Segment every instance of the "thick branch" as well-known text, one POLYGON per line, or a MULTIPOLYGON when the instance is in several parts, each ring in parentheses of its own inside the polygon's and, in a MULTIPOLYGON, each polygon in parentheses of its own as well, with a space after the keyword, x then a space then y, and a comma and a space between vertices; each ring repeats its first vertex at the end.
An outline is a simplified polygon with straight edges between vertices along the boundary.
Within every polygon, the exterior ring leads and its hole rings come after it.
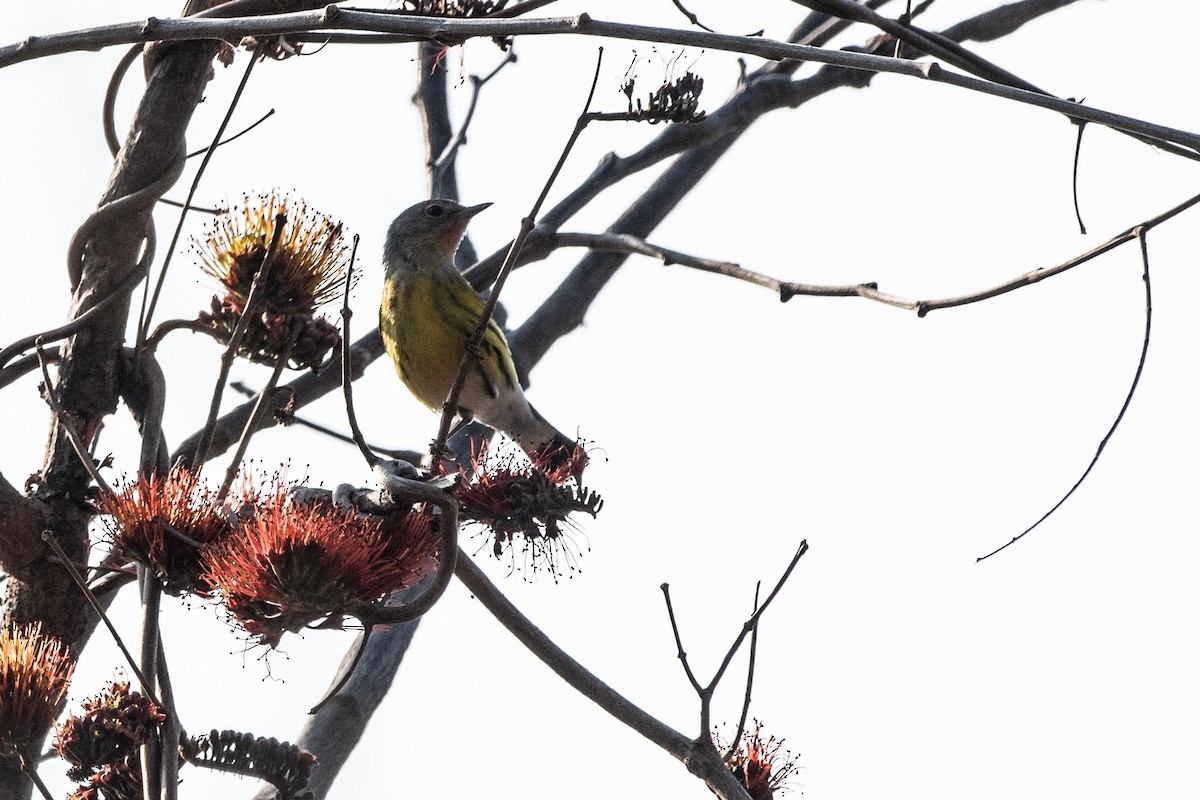
POLYGON ((594 20, 586 14, 575 17, 525 20, 451 19, 399 16, 348 10, 330 5, 319 11, 227 20, 158 18, 34 38, 0 48, 0 67, 51 54, 157 40, 219 39, 235 41, 250 35, 276 35, 316 30, 345 29, 398 33, 445 42, 460 42, 471 38, 528 35, 582 35, 720 50, 775 60, 810 61, 877 73, 884 72, 940 82, 1060 112, 1069 118, 1089 121, 1119 130, 1200 150, 1200 134, 1179 130, 1028 91, 946 71, 936 63, 923 63, 856 52, 836 51, 754 37, 746 37, 594 20))

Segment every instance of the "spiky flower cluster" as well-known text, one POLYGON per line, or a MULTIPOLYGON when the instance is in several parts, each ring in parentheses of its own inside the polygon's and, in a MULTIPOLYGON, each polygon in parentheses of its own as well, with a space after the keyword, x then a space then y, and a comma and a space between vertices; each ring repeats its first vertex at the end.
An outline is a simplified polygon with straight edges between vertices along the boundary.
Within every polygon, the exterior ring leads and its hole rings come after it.
POLYGON ((207 734, 192 737, 185 742, 184 749, 190 761, 225 771, 258 778, 274 785, 280 792, 280 800, 302 800, 313 797, 311 793, 304 793, 316 758, 312 754, 290 743, 229 730, 219 731, 213 730, 207 734))
POLYGON ((482 524, 491 535, 493 553, 498 559, 507 551, 516 564, 515 541, 521 539, 526 562, 535 570, 543 565, 556 577, 563 561, 570 565, 573 553, 564 533, 564 525, 569 525, 569 515, 578 512, 596 515, 603 504, 601 497, 581 486, 576 476, 582 473, 587 457, 582 446, 577 445, 570 458, 563 460, 555 454, 533 453, 531 462, 525 464, 518 453, 512 452, 506 456, 485 455, 474 458, 471 475, 462 474, 452 490, 460 505, 462 519, 482 524))
POLYGON ((202 270, 224 286, 225 296, 213 298, 210 311, 200 313, 199 320, 219 340, 228 344, 246 311, 251 290, 266 260, 278 215, 287 219, 258 288, 238 349, 238 354, 253 361, 272 364, 285 357, 295 368, 315 367, 340 340, 337 330, 326 318, 314 316, 319 307, 339 296, 349 262, 349 251, 344 242, 341 223, 309 209, 304 202, 274 191, 264 195, 244 195, 243 203, 219 214, 202 239, 193 239, 193 247, 202 270))
POLYGON ((269 646, 276 646, 284 632, 297 631, 321 619, 331 627, 393 591, 411 586, 437 568, 440 540, 433 517, 426 512, 401 509, 385 515, 368 515, 324 501, 292 502, 289 494, 297 489, 277 474, 264 490, 245 472, 233 500, 223 505, 193 474, 175 469, 166 476, 144 478, 97 502, 99 512, 106 514, 114 545, 123 553, 150 567, 171 592, 215 596, 247 632, 269 646))
POLYGON ((693 123, 703 121, 705 112, 698 110, 698 101, 703 89, 704 79, 689 70, 676 80, 665 82, 647 97, 644 106, 642 99, 634 99, 635 79, 630 77, 622 87, 622 92, 626 95, 628 102, 628 112, 633 118, 653 124, 662 122, 693 123))
POLYGON ((71 765, 67 773, 69 778, 82 784, 71 797, 81 800, 89 798, 141 798, 141 781, 138 749, 166 719, 147 697, 131 689, 127 680, 113 683, 98 695, 84 702, 82 714, 69 716, 57 729, 55 747, 59 755, 71 765))
POLYGON ((262 644, 275 647, 285 632, 296 632, 311 626, 340 627, 344 619, 395 590, 409 587, 436 568, 439 542, 432 518, 423 513, 402 511, 388 517, 367 516, 324 502, 290 503, 282 490, 254 506, 229 536, 204 550, 204 581, 211 585, 231 616, 262 644))
POLYGON ((152 569, 171 593, 191 592, 206 594, 209 588, 201 579, 202 566, 200 554, 204 547, 226 536, 231 531, 231 522, 215 501, 214 494, 199 481, 198 476, 177 467, 164 476, 153 475, 140 477, 116 494, 104 495, 97 503, 100 514, 108 515, 107 526, 114 542, 125 554, 152 569))
POLYGON ((447 17, 474 17, 485 16, 503 9, 508 0, 402 0, 400 7, 402 11, 413 15, 447 17))
POLYGON ((40 744, 62 707, 75 665, 74 660, 59 639, 42 633, 40 623, 26 626, 6 627, 0 631, 0 757, 27 759, 40 744))
MULTIPOLYGON (((763 739, 762 722, 756 719, 753 731, 742 738, 733 754, 728 758, 727 763, 730 770, 746 789, 752 800, 771 800, 777 792, 787 792, 787 780, 798 768, 797 757, 783 747, 784 739, 771 736, 763 739)), ((724 752, 729 746, 723 743, 719 734, 715 731, 713 736, 716 746, 724 752)))

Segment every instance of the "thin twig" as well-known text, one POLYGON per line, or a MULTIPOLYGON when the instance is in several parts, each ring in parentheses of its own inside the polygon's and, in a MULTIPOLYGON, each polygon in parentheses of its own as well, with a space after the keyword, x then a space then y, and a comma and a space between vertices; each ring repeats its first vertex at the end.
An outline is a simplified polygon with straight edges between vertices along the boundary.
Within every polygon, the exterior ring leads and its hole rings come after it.
POLYGON ((671 0, 674 5, 692 24, 706 31, 716 33, 713 29, 701 23, 696 15, 685 7, 680 0, 671 0))
POLYGON ((106 293, 93 305, 77 317, 58 327, 22 338, 0 351, 0 367, 5 366, 10 359, 31 347, 39 340, 44 344, 62 340, 80 331, 99 317, 112 302, 132 291, 138 282, 146 275, 150 260, 153 259, 154 248, 150 241, 138 263, 119 284, 106 293))
POLYGON ((160 638, 158 649, 157 679, 162 696, 170 712, 162 728, 160 739, 162 743, 162 763, 161 770, 164 800, 178 800, 179 743, 183 731, 183 727, 178 715, 165 652, 160 638))
MULTIPOLYGON (((161 586, 151 570, 142 564, 138 569, 142 604, 140 662, 143 676, 157 685, 158 648, 159 636, 158 619, 161 607, 161 586)), ((139 753, 141 764, 143 797, 147 800, 159 800, 161 784, 161 753, 162 743, 159 738, 161 728, 143 742, 139 753)))
POLYGON ((62 562, 62 565, 79 588, 89 604, 107 628, 138 680, 143 692, 153 703, 161 708, 167 708, 158 698, 153 686, 146 678, 107 615, 102 605, 88 587, 82 576, 75 568, 51 530, 45 530, 41 535, 42 540, 48 543, 62 562))
MULTIPOLYGON (((285 424, 293 424, 308 428, 342 442, 355 445, 357 444, 353 437, 293 414, 285 424)), ((374 454, 415 464, 419 463, 423 456, 423 452, 410 449, 393 449, 367 443, 368 447, 374 454)), ((236 381, 229 384, 230 388, 247 397, 256 397, 259 393, 240 381, 236 381)), ((289 387, 281 387, 279 391, 287 391, 289 387)))
MULTIPOLYGON (((737 750, 741 738, 744 732, 751 702, 753 678, 755 673, 758 630, 756 623, 751 633, 746 684, 743 703, 736 731, 731 741, 730 747, 722 756, 722 760, 726 762, 732 757, 737 750)), ((761 580, 756 585, 753 609, 755 613, 758 609, 759 595, 761 588, 761 580)))
POLYGON ((463 121, 430 167, 431 177, 431 184, 434 188, 433 196, 438 197, 444 196, 439 189, 444 175, 456 156, 458 151, 466 141, 466 135, 473 118, 483 86, 498 74, 507 65, 517 61, 516 53, 510 48, 506 53, 504 58, 492 71, 482 78, 475 75, 470 76, 472 91, 467 110, 463 121))
POLYGON ((308 712, 310 716, 318 713, 342 690, 353 676, 355 670, 366 650, 373 627, 364 623, 362 634, 357 647, 350 663, 343 672, 340 678, 308 712))
POLYGON ((356 253, 360 238, 356 233, 352 240, 351 256, 344 286, 341 314, 343 322, 341 336, 342 386, 347 418, 353 440, 369 467, 374 467, 379 460, 365 442, 357 420, 353 402, 353 377, 351 373, 350 334, 350 325, 352 313, 349 302, 350 289, 353 277, 356 253))
POLYGON ((248 327, 261 293, 266 292, 267 280, 274 256, 286 222, 286 215, 280 212, 275 218, 272 234, 261 264, 255 274, 241 314, 230 337, 229 342, 221 358, 220 368, 206 424, 202 430, 192 464, 197 468, 205 462, 213 434, 226 381, 239 347, 248 327))
POLYGON ((1139 228, 1136 233, 1140 246, 1143 266, 1142 278, 1144 283, 1145 313, 1144 335, 1140 355, 1132 381, 1119 412, 1108 430, 1100 442, 1092 459, 1084 471, 1061 499, 1030 526, 1009 541, 987 554, 976 559, 977 563, 993 556, 1012 545, 1031 532, 1060 508, 1073 494, 1087 478, 1095 466, 1108 443, 1122 421, 1131 403, 1143 373, 1150 343, 1152 311, 1152 298, 1150 278, 1150 268, 1146 237, 1147 229, 1139 228))
POLYGON ((508 276, 514 266, 528 236, 532 230, 543 203, 575 144, 588 122, 588 112, 598 83, 604 48, 599 48, 595 73, 584 107, 565 146, 528 215, 522 219, 519 231, 513 241, 485 303, 475 330, 465 349, 454 380, 445 402, 437 436, 431 449, 431 456, 435 472, 440 465, 450 431, 452 421, 458 409, 457 402, 463 388, 468 370, 480 351, 480 346, 508 276))
POLYGON ((1079 175, 1079 168, 1084 130, 1087 124, 1081 121, 1077 126, 1077 135, 1072 168, 1072 193, 1074 209, 1081 235, 1086 235, 1087 231, 1081 213, 1079 201, 1078 181, 1079 175))
POLYGON ((304 328, 303 320, 294 320, 287 344, 278 355, 276 364, 268 381, 259 394, 258 400, 252 413, 246 423, 234 454, 227 468, 223 482, 214 499, 214 504, 219 505, 223 502, 241 468, 241 463, 252 437, 258 428, 258 424, 265 411, 269 397, 272 393, 284 368, 304 328))
POLYGON ((458 561, 462 557, 457 542, 459 523, 458 504, 454 497, 445 491, 422 481, 404 477, 397 472, 393 462, 376 463, 373 470, 391 496, 415 500, 436 506, 440 510, 439 524, 441 536, 440 563, 432 579, 421 594, 399 607, 385 607, 384 600, 361 609, 354 614, 368 627, 378 624, 395 624, 413 620, 427 612, 441 597, 454 575, 458 561))
POLYGON ((201 333, 216 337, 213 329, 198 320, 171 319, 160 323, 145 341, 144 348, 152 350, 158 346, 166 335, 175 330, 189 330, 195 333, 201 333))
POLYGON ((846 285, 822 285, 783 281, 764 274, 748 270, 735 263, 703 258, 662 247, 630 235, 607 233, 553 233, 545 235, 545 244, 539 241, 539 247, 585 247, 597 251, 643 255, 655 258, 667 265, 679 265, 737 279, 776 291, 784 303, 797 296, 838 297, 858 297, 891 306, 914 311, 922 318, 932 311, 977 303, 1026 287, 1075 268, 1138 238, 1140 231, 1148 231, 1200 203, 1200 195, 1196 195, 1147 220, 1116 235, 1100 245, 1057 265, 1035 269, 992 287, 963 295, 927 300, 903 298, 880 291, 874 282, 846 285))
POLYGON ((805 539, 800 544, 787 567, 765 600, 744 624, 742 630, 729 649, 722 663, 714 675, 710 683, 706 688, 709 694, 715 689, 747 634, 754 630, 759 620, 783 587, 800 559, 810 549, 805 539))
MULTIPOLYGON (((45 395, 60 426, 66 434, 70 443, 81 463, 92 479, 103 492, 112 496, 113 491, 99 472, 85 445, 81 440, 68 416, 57 399, 55 388, 49 374, 46 358, 39 341, 36 348, 43 376, 45 389, 45 395)), ((71 565, 64 565, 72 569, 71 565)))
POLYGON ((208 152, 212 149, 218 148, 226 145, 234 141, 250 132, 270 118, 276 113, 275 109, 271 107, 262 117, 228 138, 198 149, 187 154, 189 159, 208 152))
POLYGON ((56 800, 50 791, 37 772, 35 763, 31 763, 23 757, 21 759, 21 770, 25 774, 38 790, 45 800, 56 800))
POLYGON ((169 246, 164 257, 164 262, 159 272, 153 293, 149 300, 148 304, 144 303, 139 321, 137 339, 139 348, 147 336, 156 306, 170 266, 171 260, 186 220, 187 214, 200 182, 243 93, 253 69, 267 45, 265 41, 257 46, 253 53, 223 118, 213 138, 213 143, 205 152, 188 192, 169 246))
POLYGON ((702 693, 703 689, 690 666, 684 647, 669 592, 669 583, 663 582, 660 587, 663 594, 669 620, 677 647, 677 655, 688 679, 697 693, 702 693))
POLYGON ((517 609, 466 554, 459 552, 457 575, 463 584, 502 625, 535 656, 541 660, 570 685, 605 711, 678 759, 684 760, 691 751, 691 742, 687 737, 656 719, 618 693, 573 659, 517 609))

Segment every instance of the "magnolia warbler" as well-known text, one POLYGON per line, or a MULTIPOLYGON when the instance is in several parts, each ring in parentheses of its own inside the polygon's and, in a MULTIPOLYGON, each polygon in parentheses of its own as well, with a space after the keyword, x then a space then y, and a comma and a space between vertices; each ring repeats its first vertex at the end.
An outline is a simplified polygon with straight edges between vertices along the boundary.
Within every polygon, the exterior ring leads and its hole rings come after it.
MULTIPOLYGON (((455 267, 454 257, 471 218, 492 204, 488 203, 467 207, 447 199, 433 199, 411 206, 389 225, 384 246, 385 279, 380 312, 380 330, 386 349, 404 383, 422 404, 441 412, 470 340, 480 321, 485 302, 455 267)), ((459 415, 465 420, 474 418, 505 433, 550 470, 571 462, 577 445, 544 419, 527 400, 519 381, 507 341, 496 322, 490 319, 479 348, 479 357, 472 360, 457 403, 459 415)))

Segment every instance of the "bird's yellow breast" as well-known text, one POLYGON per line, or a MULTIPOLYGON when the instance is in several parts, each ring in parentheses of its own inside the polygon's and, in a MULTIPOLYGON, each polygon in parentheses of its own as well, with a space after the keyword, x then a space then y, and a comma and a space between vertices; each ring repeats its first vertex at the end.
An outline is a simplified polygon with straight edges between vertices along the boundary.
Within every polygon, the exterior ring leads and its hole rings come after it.
MULTIPOLYGON (((441 409, 464 355, 467 341, 475 329, 483 309, 483 300, 458 273, 441 274, 430 270, 391 270, 385 279, 380 314, 380 330, 386 348, 400 376, 413 394, 424 404, 434 410, 441 409)), ((492 322, 481 346, 484 356, 480 364, 485 382, 495 386, 516 384, 515 369, 499 328, 492 322)))

